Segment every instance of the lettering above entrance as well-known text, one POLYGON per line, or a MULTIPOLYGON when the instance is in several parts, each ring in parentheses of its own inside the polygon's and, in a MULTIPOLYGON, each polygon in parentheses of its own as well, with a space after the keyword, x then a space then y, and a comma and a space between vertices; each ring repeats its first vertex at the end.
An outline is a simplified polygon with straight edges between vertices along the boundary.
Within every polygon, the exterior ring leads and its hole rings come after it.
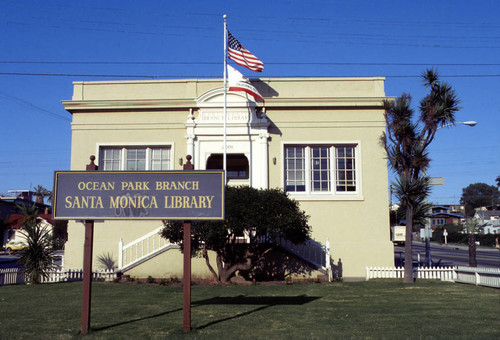
POLYGON ((60 171, 55 173, 53 218, 71 220, 134 219, 209 220, 224 220, 224 171, 183 171, 111 172, 60 171))

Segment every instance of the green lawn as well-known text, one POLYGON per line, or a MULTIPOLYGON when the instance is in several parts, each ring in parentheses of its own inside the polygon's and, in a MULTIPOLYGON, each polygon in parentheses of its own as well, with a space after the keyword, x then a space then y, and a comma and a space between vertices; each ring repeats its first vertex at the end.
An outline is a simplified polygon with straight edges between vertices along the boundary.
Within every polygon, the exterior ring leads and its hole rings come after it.
POLYGON ((212 339, 276 339, 383 338, 399 339, 404 338, 500 338, 500 291, 495 289, 434 281, 420 281, 414 284, 406 284, 394 281, 372 281, 368 282, 320 284, 316 283, 267 286, 263 285, 249 286, 192 286, 192 332, 187 334, 182 333, 182 287, 136 284, 92 283, 92 301, 91 332, 85 337, 78 335, 81 321, 81 283, 71 283, 0 287, 0 339, 63 339, 77 337, 107 339, 161 339, 165 338, 212 339))

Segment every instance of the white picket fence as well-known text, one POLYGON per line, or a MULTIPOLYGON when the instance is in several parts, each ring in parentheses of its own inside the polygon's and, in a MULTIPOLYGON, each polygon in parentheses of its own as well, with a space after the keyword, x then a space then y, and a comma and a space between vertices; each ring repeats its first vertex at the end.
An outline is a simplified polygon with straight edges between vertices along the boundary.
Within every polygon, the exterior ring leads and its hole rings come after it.
MULTIPOLYGON (((428 268, 424 267, 415 267, 413 270, 413 275, 415 279, 434 279, 444 281, 466 283, 491 287, 500 288, 500 269, 492 268, 457 267, 432 267, 428 268)), ((375 279, 399 279, 404 277, 404 267, 366 267, 366 280, 375 279)))
MULTIPOLYGON (((422 267, 420 268, 414 268, 413 272, 414 278, 419 279, 437 279, 443 281, 454 281, 454 267, 434 267, 426 268, 422 267)), ((382 278, 404 278, 404 267, 366 267, 366 280, 382 278)))
MULTIPOLYGON (((42 278, 41 282, 44 283, 68 282, 77 281, 83 281, 83 270, 58 270, 50 271, 48 278, 42 278)), ((0 286, 22 284, 30 281, 22 270, 18 268, 9 268, 7 269, 0 269, 0 286)), ((116 277, 116 273, 112 270, 97 270, 93 272, 92 281, 113 281, 116 277)))
POLYGON ((467 283, 472 284, 486 286, 491 287, 500 288, 500 269, 492 268, 484 268, 462 267, 456 267, 455 272, 456 273, 455 282, 467 283))

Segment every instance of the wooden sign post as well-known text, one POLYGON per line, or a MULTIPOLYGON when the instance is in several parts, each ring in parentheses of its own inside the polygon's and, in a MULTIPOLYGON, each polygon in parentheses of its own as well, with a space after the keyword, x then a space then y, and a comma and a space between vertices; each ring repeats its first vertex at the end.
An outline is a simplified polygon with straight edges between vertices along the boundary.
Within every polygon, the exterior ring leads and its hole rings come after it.
MULTIPOLYGON (((184 254, 183 258, 184 262, 183 267, 183 332, 190 332, 191 328, 191 221, 184 221, 183 226, 183 248, 184 254)), ((185 170, 194 170, 194 166, 191 162, 191 156, 189 155, 186 157, 187 161, 183 168, 185 170)))
MULTIPOLYGON (((81 334, 85 334, 89 331, 91 315, 91 293, 92 271, 93 244, 94 224, 94 220, 86 220, 85 223, 84 257, 83 270, 83 279, 82 302, 81 325, 81 334)), ((99 168, 95 164, 95 156, 90 156, 91 163, 86 166, 86 171, 95 171, 99 168)))

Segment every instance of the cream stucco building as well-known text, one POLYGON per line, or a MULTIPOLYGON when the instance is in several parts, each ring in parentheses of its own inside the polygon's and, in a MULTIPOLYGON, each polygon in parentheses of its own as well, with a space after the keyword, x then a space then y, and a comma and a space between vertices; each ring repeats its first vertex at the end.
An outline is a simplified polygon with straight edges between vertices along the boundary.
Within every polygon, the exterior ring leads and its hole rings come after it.
MULTIPOLYGON (((265 106, 243 92, 229 92, 227 96, 227 152, 229 185, 248 185, 260 188, 283 188, 297 201, 310 217, 313 239, 321 245, 329 244, 333 267, 341 267, 344 279, 364 278, 366 266, 389 266, 394 264, 393 248, 389 234, 387 163, 379 139, 385 128, 383 113, 384 78, 304 78, 251 80, 253 84, 265 98, 265 106)), ((74 82, 73 100, 63 101, 64 108, 73 114, 71 170, 84 170, 90 155, 95 155, 99 170, 180 170, 187 154, 192 155, 195 169, 221 169, 223 149, 223 115, 224 93, 221 79, 187 79, 180 80, 94 82, 74 82)), ((182 255, 178 249, 157 237, 160 221, 119 221, 96 222, 94 241, 94 267, 97 256, 110 253, 128 274, 140 277, 155 277, 182 276, 182 255)), ((66 245, 65 264, 66 268, 82 268, 84 225, 73 220, 68 227, 69 239, 66 245)), ((211 277, 202 260, 193 258, 193 276, 211 277)))

